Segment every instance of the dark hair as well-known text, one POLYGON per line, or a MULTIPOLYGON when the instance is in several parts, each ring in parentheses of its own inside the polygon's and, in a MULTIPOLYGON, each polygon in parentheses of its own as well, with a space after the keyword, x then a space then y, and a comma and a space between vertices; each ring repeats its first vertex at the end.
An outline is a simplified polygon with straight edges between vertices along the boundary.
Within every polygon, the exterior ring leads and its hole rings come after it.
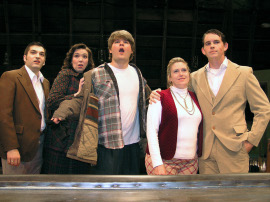
POLYGON ((227 43, 225 35, 220 31, 216 29, 211 29, 207 31, 206 31, 203 36, 202 39, 202 45, 204 48, 204 40, 206 35, 209 34, 215 34, 219 36, 220 38, 221 36, 221 39, 224 44, 227 43))
MULTIPOLYGON (((124 30, 118 30, 111 33, 111 34, 108 40, 108 49, 111 50, 112 46, 112 45, 117 39, 122 38, 128 41, 129 41, 129 42, 131 46, 131 48, 133 52, 130 56, 129 60, 130 62, 133 58, 135 51, 135 43, 134 39, 130 33, 128 31, 124 30)), ((112 58, 112 55, 113 54, 109 53, 109 59, 111 62, 112 58)))
POLYGON ((27 55, 29 51, 29 49, 33 46, 39 46, 43 48, 45 52, 45 58, 46 56, 46 50, 43 44, 39 42, 34 41, 34 42, 29 43, 25 49, 24 54, 25 55, 27 55))
POLYGON ((73 45, 70 49, 66 54, 66 58, 64 60, 63 64, 62 69, 71 69, 73 68, 72 64, 72 60, 74 52, 79 49, 85 49, 88 53, 88 64, 85 70, 84 71, 90 70, 91 69, 95 67, 92 55, 92 51, 83 43, 80 43, 78 44, 73 45))

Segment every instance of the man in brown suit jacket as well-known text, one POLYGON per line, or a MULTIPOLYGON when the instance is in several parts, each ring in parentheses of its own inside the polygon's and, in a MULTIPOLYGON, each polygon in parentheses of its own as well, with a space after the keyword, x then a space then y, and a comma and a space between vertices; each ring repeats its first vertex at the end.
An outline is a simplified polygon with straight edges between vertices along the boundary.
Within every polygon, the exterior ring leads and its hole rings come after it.
POLYGON ((26 48, 23 57, 25 64, 21 69, 4 72, 0 80, 0 92, 1 96, 0 103, 0 156, 2 160, 3 174, 36 174, 40 173, 42 162, 42 150, 44 137, 43 132, 46 126, 45 121, 47 114, 45 107, 45 101, 47 98, 49 91, 49 81, 44 78, 40 70, 45 63, 46 55, 46 51, 43 45, 38 42, 31 42, 26 48))
POLYGON ((268 124, 270 116, 270 105, 267 97, 261 88, 259 83, 253 74, 252 68, 238 65, 232 62, 226 58, 225 53, 228 48, 228 44, 223 33, 215 29, 211 29, 206 32, 203 37, 203 43, 202 52, 208 59, 209 63, 200 69, 192 73, 192 86, 198 98, 204 117, 204 129, 203 152, 202 156, 199 160, 199 173, 204 174, 233 173, 247 173, 249 170, 249 152, 253 146, 258 146, 261 138, 268 124), (248 102, 251 110, 254 115, 252 126, 250 132, 247 128, 247 124, 245 118, 245 114, 246 102, 248 102))

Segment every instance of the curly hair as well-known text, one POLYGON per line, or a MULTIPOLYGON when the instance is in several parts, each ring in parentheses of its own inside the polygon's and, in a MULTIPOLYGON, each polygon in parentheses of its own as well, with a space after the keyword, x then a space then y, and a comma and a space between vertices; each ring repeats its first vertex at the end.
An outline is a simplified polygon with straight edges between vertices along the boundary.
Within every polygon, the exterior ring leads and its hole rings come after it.
POLYGON ((79 43, 74 45, 73 45, 67 53, 62 66, 62 69, 71 69, 73 68, 72 64, 72 60, 74 52, 79 49, 85 49, 88 53, 88 64, 84 72, 91 69, 95 67, 92 55, 92 51, 83 43, 79 43))

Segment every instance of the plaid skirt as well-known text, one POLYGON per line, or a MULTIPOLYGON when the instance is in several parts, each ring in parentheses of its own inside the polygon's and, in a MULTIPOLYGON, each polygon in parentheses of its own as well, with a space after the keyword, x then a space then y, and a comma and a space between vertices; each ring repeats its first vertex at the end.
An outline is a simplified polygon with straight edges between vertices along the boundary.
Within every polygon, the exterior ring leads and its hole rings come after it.
MULTIPOLYGON (((198 159, 197 157, 193 159, 187 159, 189 160, 183 159, 178 159, 164 160, 163 158, 163 163, 165 167, 168 176, 169 175, 184 175, 197 174, 198 168, 198 159)), ((145 162, 146 170, 148 175, 155 175, 153 171, 154 171, 154 169, 152 165, 152 160, 150 155, 148 154, 146 154, 145 158, 145 162)))

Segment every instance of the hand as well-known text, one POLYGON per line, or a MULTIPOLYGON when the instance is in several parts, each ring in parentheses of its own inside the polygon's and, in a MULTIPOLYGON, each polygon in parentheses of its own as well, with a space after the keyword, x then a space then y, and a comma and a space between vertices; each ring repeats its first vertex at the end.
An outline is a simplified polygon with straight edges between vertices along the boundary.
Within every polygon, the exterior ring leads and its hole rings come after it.
POLYGON ((85 82, 84 77, 80 79, 78 92, 74 94, 74 97, 76 97, 81 91, 83 84, 84 86, 84 80, 85 82))
POLYGON ((13 166, 19 166, 20 164, 20 154, 18 150, 19 149, 14 149, 7 152, 7 160, 8 164, 9 164, 13 166))
POLYGON ((53 118, 55 117, 51 118, 51 119, 55 124, 59 124, 60 122, 61 120, 62 122, 61 118, 53 118))
POLYGON ((249 142, 246 140, 243 142, 245 148, 248 154, 250 152, 254 145, 253 145, 249 142))
POLYGON ((167 175, 167 174, 164 164, 160 165, 156 167, 155 167, 153 171, 155 175, 167 175))
POLYGON ((152 103, 156 103, 157 100, 160 101, 160 94, 155 91, 159 91, 160 93, 161 89, 160 88, 151 92, 150 97, 149 103, 152 104, 152 103))

